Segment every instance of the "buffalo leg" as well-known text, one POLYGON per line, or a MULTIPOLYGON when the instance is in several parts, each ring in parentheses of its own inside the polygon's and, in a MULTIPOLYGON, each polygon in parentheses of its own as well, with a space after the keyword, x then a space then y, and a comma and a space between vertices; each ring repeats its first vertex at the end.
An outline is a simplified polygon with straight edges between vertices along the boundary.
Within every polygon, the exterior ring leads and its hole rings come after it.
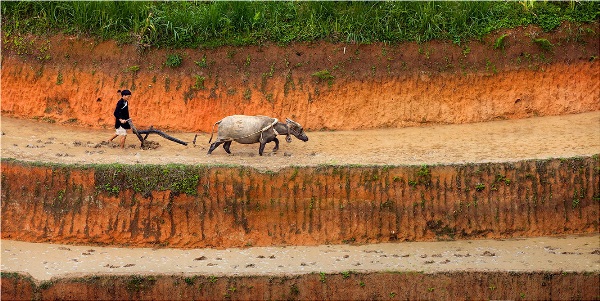
POLYGON ((224 150, 229 154, 231 154, 230 149, 231 141, 228 141, 224 143, 223 146, 224 150))
POLYGON ((263 154, 263 153, 266 143, 262 143, 261 141, 259 148, 259 155, 262 156, 263 154))
POLYGON ((279 140, 277 138, 273 138, 273 140, 275 143, 275 147, 273 148, 273 152, 274 152, 278 151, 279 147, 279 140))
POLYGON ((208 151, 208 154, 211 154, 213 150, 217 148, 219 145, 223 143, 224 142, 220 142, 218 141, 216 142, 211 144, 211 145, 208 151))

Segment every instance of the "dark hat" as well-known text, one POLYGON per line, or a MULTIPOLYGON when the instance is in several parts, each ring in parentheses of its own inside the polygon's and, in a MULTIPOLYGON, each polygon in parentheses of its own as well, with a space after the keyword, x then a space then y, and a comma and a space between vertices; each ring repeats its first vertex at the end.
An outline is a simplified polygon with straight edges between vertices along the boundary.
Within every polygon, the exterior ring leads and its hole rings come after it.
POLYGON ((131 92, 128 90, 122 90, 121 93, 122 96, 129 95, 131 95, 131 92))

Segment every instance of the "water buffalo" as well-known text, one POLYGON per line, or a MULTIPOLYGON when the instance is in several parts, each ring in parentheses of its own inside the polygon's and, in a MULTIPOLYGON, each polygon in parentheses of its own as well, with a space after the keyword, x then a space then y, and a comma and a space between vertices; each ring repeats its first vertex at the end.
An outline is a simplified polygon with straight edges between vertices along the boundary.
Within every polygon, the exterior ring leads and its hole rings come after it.
MULTIPOLYGON (((247 144, 260 143, 259 150, 259 155, 263 155, 264 148, 267 143, 274 141, 275 145, 273 151, 277 151, 279 147, 278 135, 286 135, 286 140, 288 143, 292 140, 290 134, 301 140, 307 142, 308 138, 304 132, 302 127, 299 123, 287 118, 285 123, 280 122, 275 118, 264 116, 231 115, 224 118, 214 124, 211 133, 210 143, 213 137, 215 125, 219 125, 218 130, 218 136, 215 142, 211 144, 207 154, 211 154, 221 143, 227 153, 231 155, 230 148, 231 142, 235 141, 242 144, 247 144)), ((194 137, 194 145, 195 143, 196 137, 194 137)))

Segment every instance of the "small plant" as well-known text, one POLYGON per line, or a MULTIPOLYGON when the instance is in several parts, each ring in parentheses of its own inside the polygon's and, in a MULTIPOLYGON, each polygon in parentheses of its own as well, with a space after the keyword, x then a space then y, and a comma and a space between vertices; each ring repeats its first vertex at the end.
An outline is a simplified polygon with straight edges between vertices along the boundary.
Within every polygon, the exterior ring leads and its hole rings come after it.
POLYGON ((271 93, 269 93, 265 95, 265 99, 270 103, 273 103, 274 101, 273 94, 271 93))
POLYGON ((243 93, 243 98, 246 100, 250 100, 252 95, 252 92, 250 88, 247 88, 243 93))
POLYGON ((204 85, 204 82, 206 78, 204 76, 196 75, 195 76, 195 83, 193 87, 196 90, 202 90, 206 89, 204 85))
POLYGON ((202 68, 207 67, 206 56, 207 55, 203 55, 202 59, 200 60, 202 61, 195 61, 195 64, 202 68))
POLYGON ((59 72, 57 76, 57 79, 56 84, 59 85, 63 84, 64 80, 63 81, 63 76, 61 72, 59 72))
POLYGON ((357 240, 353 237, 349 239, 342 240, 342 243, 347 244, 351 244, 355 242, 357 240))
POLYGON ((156 278, 152 276, 145 277, 143 276, 135 275, 130 277, 126 284, 126 289, 129 291, 133 291, 138 292, 141 290, 153 285, 156 281, 156 278))
POLYGON ((56 120, 52 118, 48 117, 44 117, 43 116, 42 121, 49 123, 56 123, 56 120))
POLYGON ((478 183, 475 187, 476 191, 483 191, 485 188, 485 184, 481 183, 478 183))
POLYGON ((312 76, 319 78, 319 80, 327 81, 329 85, 332 85, 335 77, 326 69, 319 71, 312 74, 312 76))
POLYGON ((135 66, 130 66, 128 69, 129 72, 135 73, 139 71, 140 69, 139 65, 133 65, 135 66))
POLYGON ((320 277, 320 282, 325 283, 326 281, 326 274, 323 272, 321 272, 319 273, 320 277))
POLYGON ((300 294, 299 289, 296 284, 292 284, 294 285, 291 285, 290 290, 291 295, 296 296, 300 294))
POLYGON ((497 174, 495 178, 495 183, 504 182, 507 186, 510 185, 511 181, 510 179, 506 178, 506 176, 505 175, 497 174))
POLYGON ((394 292, 390 292, 390 298, 394 298, 396 295, 396 293, 394 292))
POLYGON ((489 71, 493 72, 494 74, 498 73, 498 71, 495 65, 488 59, 486 59, 486 70, 489 71))
POLYGON ((66 190, 62 189, 63 190, 59 190, 58 193, 56 200, 60 202, 64 199, 64 197, 66 190))
POLYGON ((341 273, 343 278, 346 279, 350 277, 351 271, 346 271, 341 273))
POLYGON ((417 185, 418 184, 422 184, 426 186, 427 188, 431 183, 431 172, 428 166, 424 164, 425 165, 421 165, 421 166, 417 172, 417 177, 419 178, 415 181, 413 180, 409 180, 409 185, 413 186, 413 187, 417 185))
POLYGON ((53 282, 51 281, 43 281, 39 286, 39 287, 41 290, 45 290, 49 288, 53 285, 53 282))
POLYGON ((208 277, 209 282, 212 283, 216 283, 218 279, 216 276, 212 275, 208 277))
POLYGON ((167 59, 165 63, 166 66, 173 68, 179 67, 182 63, 183 59, 179 54, 171 54, 167 56, 167 59))
POLYGON ((228 51, 227 52, 227 58, 232 59, 236 53, 236 51, 234 50, 230 50, 228 51))
POLYGON ((427 177, 431 175, 430 171, 427 165, 422 165, 419 170, 417 174, 420 177, 427 177))
POLYGON ((498 38, 495 43, 494 46, 495 49, 499 49, 504 50, 505 46, 505 40, 508 35, 506 34, 504 34, 498 38))
POLYGON ((471 50, 469 46, 468 45, 464 47, 462 51, 463 54, 466 58, 467 54, 469 54, 471 50))
POLYGON ((360 287, 365 287, 366 284, 362 281, 360 281, 359 284, 360 287))
POLYGON ((275 63, 272 63, 270 67, 269 72, 266 72, 262 74, 263 81, 267 78, 272 78, 274 74, 275 68, 275 63))
POLYGON ((554 45, 549 41, 547 39, 539 38, 535 38, 537 39, 533 39, 533 42, 539 46, 542 49, 546 51, 551 51, 554 45))

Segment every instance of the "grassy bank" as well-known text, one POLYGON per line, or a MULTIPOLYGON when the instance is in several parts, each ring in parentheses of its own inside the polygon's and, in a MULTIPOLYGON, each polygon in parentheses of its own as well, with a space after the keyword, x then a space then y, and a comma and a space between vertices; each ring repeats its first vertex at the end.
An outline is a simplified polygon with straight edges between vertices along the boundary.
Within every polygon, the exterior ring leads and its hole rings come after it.
POLYGON ((104 39, 114 39, 124 43, 133 43, 143 47, 163 47, 188 48, 259 44, 268 41, 283 44, 295 41, 308 41, 323 40, 353 43, 424 41, 435 39, 453 40, 456 44, 467 39, 479 38, 497 29, 535 24, 547 31, 554 29, 563 21, 576 22, 588 22, 597 21, 600 14, 600 2, 576 1, 552 2, 530 1, 477 1, 357 2, 310 1, 304 2, 237 2, 221 1, 207 2, 185 1, 177 2, 119 1, 115 2, 95 1, 39 1, 4 2, 2 6, 3 43, 19 43, 19 37, 27 33, 43 34, 59 32, 97 36, 104 39))

